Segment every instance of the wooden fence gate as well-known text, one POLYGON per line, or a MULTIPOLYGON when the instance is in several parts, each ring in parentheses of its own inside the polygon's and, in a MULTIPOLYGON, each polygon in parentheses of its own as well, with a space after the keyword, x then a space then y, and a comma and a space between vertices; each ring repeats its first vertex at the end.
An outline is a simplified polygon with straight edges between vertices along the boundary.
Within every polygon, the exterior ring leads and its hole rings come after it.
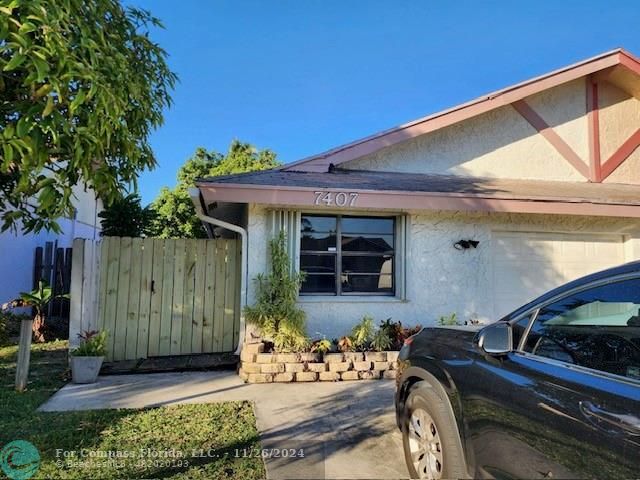
POLYGON ((169 355, 227 352, 233 351, 238 343, 240 319, 240 249, 237 239, 171 239, 106 237, 97 242, 75 239, 73 247, 73 264, 71 294, 70 343, 72 347, 79 343, 77 334, 85 330, 104 329, 108 331, 108 361, 118 361, 169 355))

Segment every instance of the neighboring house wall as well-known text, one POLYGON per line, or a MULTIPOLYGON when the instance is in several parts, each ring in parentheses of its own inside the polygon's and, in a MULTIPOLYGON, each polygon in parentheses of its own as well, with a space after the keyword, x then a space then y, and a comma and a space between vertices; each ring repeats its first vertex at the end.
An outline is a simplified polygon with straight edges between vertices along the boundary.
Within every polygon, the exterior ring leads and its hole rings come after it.
MULTIPOLYGON (((566 181, 586 181, 558 152, 554 147, 531 126, 512 106, 508 105, 451 126, 435 131, 345 163, 340 166, 347 169, 418 173, 449 174, 472 176, 566 181)), ((585 80, 579 79, 526 98, 527 102, 577 154, 584 162, 588 164, 588 147, 585 80)), ((601 149, 603 162, 633 133, 640 122, 640 102, 614 86, 601 81, 599 90, 601 149)), ((640 148, 605 181, 622 183, 640 183, 640 148)))
MULTIPOLYGON (((640 259, 640 223, 636 220, 618 218, 484 213, 468 214, 460 212, 409 212, 406 245, 405 259, 407 281, 405 298, 385 297, 300 297, 300 304, 308 314, 308 331, 311 336, 325 335, 329 338, 344 336, 363 315, 370 314, 380 321, 389 316, 406 324, 433 325, 440 316, 456 312, 459 319, 477 318, 483 321, 493 321, 507 312, 496 309, 494 305, 494 249, 497 238, 502 232, 560 232, 574 234, 606 234, 609 239, 622 241, 621 261, 640 259), (476 250, 460 251, 453 249, 453 242, 468 238, 481 241, 476 250)), ((258 273, 265 272, 268 264, 267 241, 271 234, 268 209, 260 205, 250 205, 248 219, 249 241, 248 251, 249 305, 255 301, 256 293, 254 279, 258 273)), ((524 302, 565 281, 563 273, 549 269, 543 285, 538 276, 529 296, 524 302)), ((537 259, 542 261, 540 252, 536 252, 537 259)), ((612 261, 619 263, 618 259, 612 257, 612 261)))
POLYGON ((0 233, 0 271, 4 273, 0 277, 0 304, 17 297, 21 291, 31 291, 33 283, 34 254, 37 247, 44 246, 46 242, 57 242, 58 247, 70 248, 74 238, 81 238, 94 239, 99 237, 100 230, 97 215, 102 209, 102 202, 96 199, 92 190, 76 187, 74 192, 77 199, 75 203, 77 210, 76 219, 62 218, 58 222, 62 230, 61 234, 43 231, 37 234, 31 233, 27 234, 8 232, 0 233))

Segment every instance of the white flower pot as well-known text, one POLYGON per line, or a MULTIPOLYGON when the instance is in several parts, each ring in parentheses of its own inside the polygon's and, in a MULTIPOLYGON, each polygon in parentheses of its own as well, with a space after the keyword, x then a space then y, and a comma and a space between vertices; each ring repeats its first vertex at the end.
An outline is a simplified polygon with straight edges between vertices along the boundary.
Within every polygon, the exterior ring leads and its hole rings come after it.
POLYGON ((99 374, 104 358, 105 357, 85 356, 71 356, 72 382, 78 384, 84 384, 95 383, 99 374))

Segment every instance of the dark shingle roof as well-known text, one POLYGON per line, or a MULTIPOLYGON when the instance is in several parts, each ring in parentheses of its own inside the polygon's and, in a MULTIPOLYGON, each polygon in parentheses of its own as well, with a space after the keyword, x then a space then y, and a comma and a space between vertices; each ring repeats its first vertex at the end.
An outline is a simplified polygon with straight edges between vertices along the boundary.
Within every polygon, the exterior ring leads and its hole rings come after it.
POLYGON ((460 176, 348 170, 335 169, 331 172, 307 172, 272 170, 200 179, 195 183, 202 187, 228 184, 273 187, 305 187, 309 188, 417 192, 493 198, 532 200, 582 201, 609 204, 640 205, 640 185, 532 180, 467 177, 460 176))

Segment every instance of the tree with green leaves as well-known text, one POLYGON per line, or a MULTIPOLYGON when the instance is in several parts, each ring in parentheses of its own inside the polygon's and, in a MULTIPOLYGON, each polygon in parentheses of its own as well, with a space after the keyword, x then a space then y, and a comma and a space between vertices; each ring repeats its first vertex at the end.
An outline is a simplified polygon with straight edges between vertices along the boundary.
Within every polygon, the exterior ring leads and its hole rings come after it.
POLYGON ((87 185, 108 205, 135 184, 140 171, 154 167, 155 161, 149 141, 149 134, 163 122, 163 109, 171 104, 170 92, 176 81, 176 75, 168 68, 166 52, 150 39, 150 29, 162 26, 148 11, 122 6, 118 0, 1 0, 0 5, 0 195, 0 224, 3 230, 20 228, 25 232, 47 230, 60 231, 56 219, 73 216, 73 190, 74 185, 87 185))
POLYGON ((213 151, 209 152, 202 148, 198 148, 194 154, 178 171, 176 188, 171 189, 164 187, 152 204, 155 215, 153 222, 153 230, 157 236, 164 238, 206 238, 206 233, 200 221, 197 217, 188 189, 194 187, 196 179, 201 178, 270 169, 280 165, 276 158, 276 154, 269 149, 259 150, 250 144, 235 140, 231 144, 226 155, 213 151))
POLYGON ((101 236, 136 237, 150 236, 153 234, 152 227, 154 213, 150 206, 142 207, 141 202, 141 197, 137 194, 129 194, 115 200, 101 211, 98 215, 101 219, 101 236))

